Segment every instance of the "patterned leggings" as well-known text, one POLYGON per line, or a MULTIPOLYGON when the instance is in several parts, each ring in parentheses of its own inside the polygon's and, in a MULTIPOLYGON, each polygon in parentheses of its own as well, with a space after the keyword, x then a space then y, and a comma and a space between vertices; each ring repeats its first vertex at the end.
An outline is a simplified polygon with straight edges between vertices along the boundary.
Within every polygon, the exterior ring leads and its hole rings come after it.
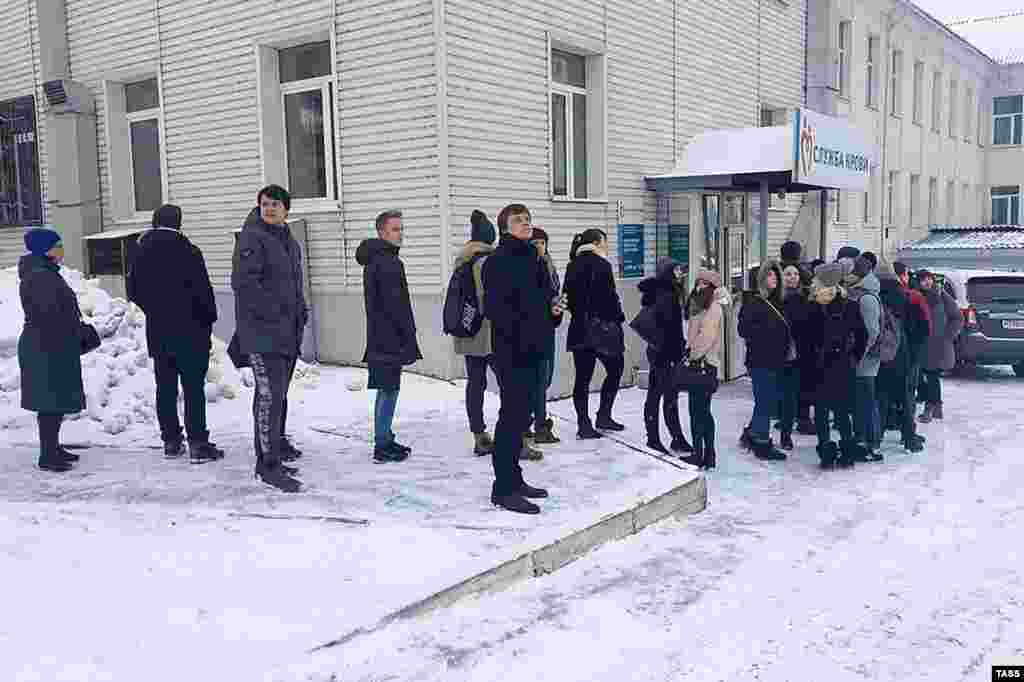
POLYGON ((297 357, 279 354, 251 354, 250 359, 256 385, 253 404, 255 447, 258 459, 265 456, 272 460, 277 457, 280 443, 284 436, 285 419, 287 411, 287 394, 294 371, 297 357))

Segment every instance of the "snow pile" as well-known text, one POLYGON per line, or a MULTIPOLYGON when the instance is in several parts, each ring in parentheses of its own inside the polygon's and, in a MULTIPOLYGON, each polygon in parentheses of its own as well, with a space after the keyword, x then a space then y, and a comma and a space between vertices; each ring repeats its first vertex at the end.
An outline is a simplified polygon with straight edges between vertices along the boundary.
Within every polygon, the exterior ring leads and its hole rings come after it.
MULTIPOLYGON (((148 356, 145 331, 145 315, 138 307, 120 298, 113 298, 103 290, 96 279, 88 279, 79 271, 63 267, 61 273, 75 292, 85 321, 95 326, 102 340, 100 348, 82 357, 83 374, 87 403, 86 411, 78 415, 69 415, 69 419, 87 418, 101 423, 106 433, 117 434, 136 423, 155 423, 155 383, 152 360, 148 356)), ((17 404, 20 399, 11 395, 20 391, 20 371, 17 358, 17 344, 23 325, 23 313, 19 297, 17 267, 0 271, 0 394, 4 394, 5 402, 17 404)), ((251 373, 247 383, 226 356, 226 343, 214 337, 206 388, 207 402, 238 397, 241 384, 251 385, 251 373)), ((308 381, 319 373, 303 364, 302 377, 308 381)))

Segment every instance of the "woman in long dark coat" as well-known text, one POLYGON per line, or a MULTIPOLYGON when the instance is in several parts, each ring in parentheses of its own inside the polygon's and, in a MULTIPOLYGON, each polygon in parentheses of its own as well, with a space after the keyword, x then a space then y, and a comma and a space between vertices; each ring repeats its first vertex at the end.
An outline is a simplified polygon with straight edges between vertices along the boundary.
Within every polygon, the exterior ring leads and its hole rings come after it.
POLYGON ((780 429, 780 447, 785 450, 793 450, 792 432, 798 416, 802 391, 801 366, 804 356, 808 353, 807 332, 807 319, 810 313, 810 304, 807 298, 807 288, 803 283, 807 277, 798 265, 790 264, 783 269, 783 313, 790 326, 796 350, 796 357, 788 360, 782 370, 782 398, 779 409, 780 429))
POLYGON ((588 229, 574 237, 563 288, 571 315, 566 347, 573 355, 576 374, 573 395, 578 423, 578 439, 601 438, 599 431, 622 431, 625 427, 612 419, 612 410, 624 370, 624 348, 594 348, 594 341, 587 332, 591 319, 621 326, 625 318, 616 288, 612 267, 607 257, 608 252, 607 235, 599 229, 588 229), (606 369, 606 378, 602 384, 596 420, 592 423, 589 414, 589 392, 592 378, 598 359, 606 369))
POLYGON ((29 251, 19 262, 20 296, 26 321, 17 346, 21 376, 21 407, 38 414, 40 445, 39 468, 56 472, 66 472, 78 457, 59 447, 59 433, 64 414, 80 413, 86 406, 80 356, 80 313, 75 294, 59 272, 64 253, 60 235, 51 229, 35 228, 25 234, 25 244, 29 251))

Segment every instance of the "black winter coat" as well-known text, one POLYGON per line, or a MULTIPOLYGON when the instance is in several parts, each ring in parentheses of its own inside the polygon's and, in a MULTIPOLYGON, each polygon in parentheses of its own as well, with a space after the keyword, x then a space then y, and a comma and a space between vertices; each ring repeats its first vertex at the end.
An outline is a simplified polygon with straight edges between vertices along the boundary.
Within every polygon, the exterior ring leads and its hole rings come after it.
POLYGON ((567 338, 567 347, 568 351, 585 350, 589 348, 586 341, 586 329, 587 321, 592 318, 620 324, 626 320, 615 285, 614 275, 611 263, 603 257, 591 251, 581 251, 567 266, 562 290, 566 295, 571 318, 567 338))
POLYGON ((492 324, 493 348, 498 359, 505 362, 536 358, 545 352, 556 325, 551 309, 550 276, 546 265, 539 257, 535 248, 527 242, 506 234, 501 237, 498 248, 485 262, 483 268, 483 279, 485 296, 484 309, 492 324))
POLYGON ((800 288, 798 293, 793 293, 784 299, 783 313, 789 323, 791 333, 797 349, 797 357, 796 364, 800 365, 805 357, 810 356, 813 352, 811 345, 811 338, 814 332, 810 328, 810 321, 813 314, 813 304, 807 299, 807 290, 800 288))
POLYGON ((641 293, 641 305, 646 309, 652 309, 656 329, 652 330, 658 339, 656 349, 649 344, 647 351, 648 360, 653 365, 668 365, 682 360, 685 343, 683 329, 683 314, 681 298, 673 280, 673 269, 668 269, 667 273, 641 281, 637 286, 641 293))
POLYGON ((809 375, 808 385, 814 388, 808 396, 816 402, 850 402, 854 390, 857 363, 866 350, 868 334, 860 312, 859 304, 844 297, 838 297, 827 305, 813 304, 807 329, 811 332, 810 345, 812 355, 802 367, 809 375))
POLYGON ((363 362, 370 366, 389 367, 399 367, 412 364, 423 358, 417 340, 415 320, 404 265, 399 257, 399 247, 379 238, 363 240, 357 249, 356 261, 364 267, 363 277, 367 338, 363 362))
POLYGON ((178 230, 167 228, 156 228, 140 236, 137 255, 127 281, 127 296, 146 313, 146 332, 149 355, 155 357, 162 354, 183 353, 208 353, 211 347, 212 326, 218 317, 215 297, 202 252, 178 230))
POLYGON ((746 365, 748 369, 782 369, 786 364, 786 359, 792 338, 789 326, 784 318, 784 312, 777 304, 774 308, 758 292, 744 292, 738 322, 738 333, 746 342, 746 365))
POLYGON ((86 408, 80 353, 80 314, 76 295, 61 275, 58 266, 48 258, 29 254, 20 259, 18 268, 20 280, 19 290, 25 321, 18 343, 18 357, 21 375, 21 407, 26 410, 48 414, 72 414, 80 412, 86 408))
POLYGON ((234 249, 231 283, 235 294, 236 327, 241 353, 273 353, 294 356, 299 354, 304 329, 309 317, 309 311, 305 300, 300 248, 287 226, 269 225, 260 218, 257 208, 247 218, 234 249))

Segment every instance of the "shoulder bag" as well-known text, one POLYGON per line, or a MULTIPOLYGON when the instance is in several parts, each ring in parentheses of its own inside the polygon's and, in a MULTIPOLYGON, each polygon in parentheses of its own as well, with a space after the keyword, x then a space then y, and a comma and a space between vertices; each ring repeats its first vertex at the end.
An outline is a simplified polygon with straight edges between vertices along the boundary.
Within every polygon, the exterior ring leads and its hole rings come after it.
MULTIPOLYGON (((588 311, 585 322, 584 333, 585 345, 599 355, 605 357, 610 357, 623 354, 625 350, 625 344, 624 335, 621 323, 603 320, 588 311)), ((596 276, 592 274, 591 281, 591 291, 593 291, 596 284, 596 276)))

